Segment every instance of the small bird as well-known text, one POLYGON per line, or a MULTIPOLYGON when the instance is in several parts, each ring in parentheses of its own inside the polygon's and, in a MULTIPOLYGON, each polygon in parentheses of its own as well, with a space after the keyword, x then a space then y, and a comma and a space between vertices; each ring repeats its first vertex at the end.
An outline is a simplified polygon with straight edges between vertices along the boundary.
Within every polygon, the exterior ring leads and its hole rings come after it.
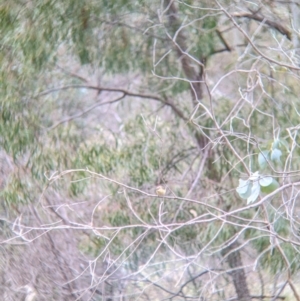
POLYGON ((162 186, 160 185, 156 187, 156 194, 161 197, 165 195, 166 191, 166 189, 162 186))

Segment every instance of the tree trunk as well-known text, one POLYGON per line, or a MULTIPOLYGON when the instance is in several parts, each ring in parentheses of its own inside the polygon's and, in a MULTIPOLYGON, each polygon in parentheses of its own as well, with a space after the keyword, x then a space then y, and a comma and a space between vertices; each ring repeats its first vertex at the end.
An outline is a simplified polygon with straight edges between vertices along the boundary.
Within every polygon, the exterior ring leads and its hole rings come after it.
POLYGON ((192 97, 194 104, 195 104, 203 98, 203 88, 201 82, 203 78, 203 69, 204 65, 196 64, 196 62, 191 59, 185 52, 187 49, 186 38, 185 34, 184 29, 180 29, 181 24, 178 18, 178 12, 173 0, 167 0, 164 2, 166 11, 168 18, 172 36, 177 32, 176 39, 174 42, 175 49, 180 60, 182 68, 187 78, 187 79, 191 81, 191 89, 192 97))
MULTIPOLYGON (((169 22, 170 27, 173 33, 177 32, 175 43, 175 47, 179 58, 181 62, 182 68, 188 80, 191 80, 191 92, 194 105, 203 99, 203 90, 204 84, 200 81, 204 80, 203 73, 204 75, 204 63, 196 65, 196 64, 185 52, 187 49, 187 43, 184 28, 180 29, 181 24, 178 15, 174 0, 164 0, 164 6, 169 22)), ((241 256, 239 250, 235 250, 239 244, 233 243, 222 252, 222 256, 228 254, 227 258, 229 265, 232 270, 230 274, 232 278, 237 295, 239 301, 249 301, 251 300, 248 287, 247 285, 245 272, 243 268, 241 256)), ((219 176, 213 164, 214 160, 214 154, 211 146, 208 154, 207 163, 208 177, 216 181, 219 181, 219 176)), ((208 146, 209 141, 207 137, 199 132, 195 132, 195 137, 199 148, 202 150, 208 146)))
POLYGON ((245 271, 243 267, 240 251, 238 249, 239 245, 236 241, 229 246, 223 250, 222 251, 221 253, 223 257, 227 256, 227 261, 231 269, 229 273, 233 280, 233 282, 236 292, 237 296, 237 300, 242 301, 250 301, 251 299, 246 279, 245 271))

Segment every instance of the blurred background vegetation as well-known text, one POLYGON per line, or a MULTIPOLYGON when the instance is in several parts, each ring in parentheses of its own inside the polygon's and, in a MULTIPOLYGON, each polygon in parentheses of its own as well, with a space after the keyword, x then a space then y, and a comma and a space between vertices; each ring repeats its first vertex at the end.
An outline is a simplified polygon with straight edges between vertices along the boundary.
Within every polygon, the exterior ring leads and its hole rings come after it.
POLYGON ((115 300, 300 300, 299 271, 299 207, 298 203, 299 169, 299 127, 300 101, 299 61, 300 7, 298 1, 253 1, 163 0, 159 1, 125 0, 111 1, 39 0, 33 1, 1 0, 0 5, 0 190, 1 251, 0 256, 0 291, 5 300, 115 300), (166 190, 166 197, 157 197, 154 188, 161 184, 166 190))

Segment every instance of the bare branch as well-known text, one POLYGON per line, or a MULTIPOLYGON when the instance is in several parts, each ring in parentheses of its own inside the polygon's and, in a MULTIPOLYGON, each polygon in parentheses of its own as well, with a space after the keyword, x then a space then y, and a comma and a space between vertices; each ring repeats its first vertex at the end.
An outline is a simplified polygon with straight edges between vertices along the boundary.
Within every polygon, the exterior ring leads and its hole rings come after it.
POLYGON ((230 15, 233 17, 243 18, 247 18, 255 20, 261 22, 263 22, 272 28, 276 29, 278 31, 282 34, 286 36, 290 41, 292 37, 291 31, 286 28, 286 27, 279 23, 278 22, 267 19, 266 17, 260 14, 253 12, 235 12, 230 15))

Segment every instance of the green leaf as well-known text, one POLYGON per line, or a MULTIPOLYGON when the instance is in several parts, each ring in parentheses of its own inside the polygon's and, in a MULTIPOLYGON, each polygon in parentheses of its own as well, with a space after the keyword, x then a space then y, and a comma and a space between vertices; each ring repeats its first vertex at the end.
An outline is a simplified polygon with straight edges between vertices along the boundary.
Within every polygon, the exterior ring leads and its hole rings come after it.
POLYGON ((247 199, 251 194, 252 183, 248 180, 245 181, 241 179, 239 179, 239 185, 237 189, 236 190, 240 197, 244 199, 247 199))
POLYGON ((274 191, 280 186, 278 182, 276 180, 272 178, 272 182, 268 185, 266 186, 262 186, 261 188, 261 192, 266 193, 264 194, 268 194, 274 191))
POLYGON ((272 144, 272 150, 277 149, 280 145, 280 139, 275 139, 273 143, 272 144))
POLYGON ((259 182, 256 181, 254 182, 253 183, 251 191, 251 195, 247 198, 247 204, 253 203, 255 200, 256 202, 256 200, 259 195, 260 191, 260 187, 259 182))
POLYGON ((272 183, 273 179, 272 177, 266 176, 268 177, 263 177, 259 180, 259 184, 264 187, 266 187, 270 185, 272 183))
POLYGON ((279 139, 279 145, 281 148, 282 149, 284 147, 288 153, 289 151, 289 146, 287 142, 283 139, 279 139))
POLYGON ((259 171, 257 171, 252 174, 251 175, 249 178, 249 180, 254 181, 258 181, 260 176, 259 173, 259 171))
POLYGON ((272 144, 272 150, 278 149, 283 150, 287 150, 285 151, 289 152, 289 144, 283 139, 275 139, 273 143, 272 144))
POLYGON ((267 160, 269 160, 269 153, 271 153, 267 150, 262 151, 260 154, 259 152, 258 158, 258 162, 261 169, 264 169, 267 165, 267 160))
POLYGON ((271 160, 276 162, 280 162, 280 158, 282 154, 282 153, 279 149, 275 148, 276 149, 272 150, 271 155, 271 160))
MULTIPOLYGON (((250 176, 248 180, 243 180, 239 179, 239 185, 237 189, 236 190, 240 197, 244 199, 247 199, 247 204, 249 204, 255 201, 259 195, 260 193, 260 185, 259 180, 260 182, 260 176, 258 171, 256 171, 250 176)), ((268 180, 270 185, 270 179, 265 181, 268 182, 268 180)))

